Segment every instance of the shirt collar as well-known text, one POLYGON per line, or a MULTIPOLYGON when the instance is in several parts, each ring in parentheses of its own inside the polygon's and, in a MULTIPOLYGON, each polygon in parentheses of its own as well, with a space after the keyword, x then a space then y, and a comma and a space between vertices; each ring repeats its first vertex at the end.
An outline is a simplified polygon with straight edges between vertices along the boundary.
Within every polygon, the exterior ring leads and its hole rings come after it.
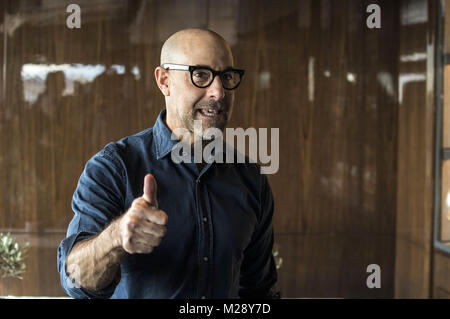
POLYGON ((160 113, 153 127, 153 133, 155 145, 156 153, 156 157, 158 160, 163 157, 167 155, 179 141, 177 139, 173 140, 171 139, 172 133, 170 129, 166 125, 164 122, 166 115, 166 109, 163 109, 160 113))
MULTIPOLYGON (((163 109, 160 113, 153 127, 153 131, 154 141, 156 153, 155 155, 158 160, 164 157, 171 152, 175 145, 181 141, 177 139, 172 139, 172 133, 170 129, 169 129, 164 122, 166 115, 166 109, 163 109)), ((221 155, 224 162, 225 160, 224 155, 228 152, 234 153, 234 149, 230 145, 226 143, 222 140, 223 145, 223 149, 216 153, 216 147, 212 151, 212 155, 218 159, 221 155)))

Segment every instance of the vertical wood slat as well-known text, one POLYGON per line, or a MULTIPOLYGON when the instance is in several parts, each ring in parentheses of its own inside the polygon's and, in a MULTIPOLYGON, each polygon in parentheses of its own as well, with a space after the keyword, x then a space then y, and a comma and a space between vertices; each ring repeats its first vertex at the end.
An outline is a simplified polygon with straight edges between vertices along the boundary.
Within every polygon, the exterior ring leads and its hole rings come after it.
MULTIPOLYGON (((450 299, 450 283, 448 274, 450 273, 449 264, 450 266, 450 255, 435 248, 433 256, 433 268, 432 297, 439 299, 450 299)), ((441 173, 439 186, 441 187, 440 201, 439 222, 439 229, 436 229, 438 240, 446 242, 450 241, 450 235, 449 208, 447 204, 447 198, 449 190, 449 165, 448 160, 439 159, 441 173)), ((445 57, 443 68, 443 88, 442 123, 442 148, 450 148, 450 142, 450 69, 449 60, 445 57)), ((444 55, 447 58, 450 51, 450 43, 448 36, 450 33, 450 1, 446 0, 444 4, 444 16, 438 18, 443 20, 443 37, 442 35, 444 55)))
POLYGON ((441 200, 440 221, 439 223, 440 227, 436 230, 438 233, 438 239, 443 242, 450 243, 450 161, 446 160, 442 162, 441 187, 441 200))
MULTIPOLYGON (((443 121, 442 132, 442 148, 450 148, 450 125, 445 124, 450 122, 450 65, 444 65, 444 76, 443 83, 444 81, 443 90, 444 98, 442 114, 443 121)), ((449 18, 445 21, 450 20, 449 18)), ((450 42, 449 40, 445 42, 450 42)), ((450 18, 450 12, 449 15, 450 18)))
POLYGON ((450 299, 450 254, 442 252, 438 250, 434 250, 434 277, 433 294, 433 298, 440 299, 450 299))
POLYGON ((400 80, 399 95, 401 99, 399 109, 398 134, 398 181, 396 227, 395 286, 395 297, 402 298, 429 298, 431 294, 431 269, 434 184, 433 172, 434 150, 434 70, 436 7, 434 1, 402 1, 400 15, 401 19, 400 38, 400 57, 406 57, 416 54, 426 54, 426 60, 412 61, 408 62, 405 58, 401 59, 399 71, 400 80))

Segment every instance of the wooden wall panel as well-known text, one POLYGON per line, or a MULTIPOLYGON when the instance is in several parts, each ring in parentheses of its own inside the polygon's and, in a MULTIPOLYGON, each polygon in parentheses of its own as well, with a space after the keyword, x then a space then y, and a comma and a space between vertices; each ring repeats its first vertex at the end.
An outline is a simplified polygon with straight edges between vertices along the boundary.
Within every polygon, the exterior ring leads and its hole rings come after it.
MULTIPOLYGON (((445 0, 444 3, 444 23, 443 27, 444 29, 444 33, 448 36, 450 28, 450 19, 447 18, 450 16, 450 4, 449 0, 445 0)), ((450 41, 444 38, 443 48, 444 48, 445 53, 450 53, 450 41)))
MULTIPOLYGON (((300 3, 297 13, 293 12, 256 30, 244 38, 237 50, 237 61, 242 61, 249 73, 237 97, 238 105, 234 114, 235 126, 280 127, 280 171, 270 178, 275 194, 277 210, 275 224, 281 254, 285 256, 286 268, 280 270, 281 284, 286 296, 345 297, 349 296, 372 297, 393 297, 393 289, 397 133, 396 135, 398 103, 396 98, 397 58, 397 8, 392 2, 384 2, 384 29, 369 31, 365 26, 364 3, 360 1, 305 1, 300 3), (375 292, 367 288, 365 278, 367 265, 372 263, 383 265, 384 284, 381 289, 375 292), (330 258, 332 252, 346 252, 350 239, 360 238, 362 243, 354 259, 342 253, 330 258), (270 73, 270 86, 261 85, 260 76, 270 73), (308 245, 290 244, 287 238, 297 241, 304 240, 308 245), (312 268, 323 273, 320 281, 312 268), (299 21, 300 17, 310 22, 299 21), (353 278, 342 281, 338 278, 353 278)), ((241 6, 242 17, 246 17, 242 25, 261 23, 263 18, 283 11, 278 5, 257 7, 250 1, 241 6), (253 16, 249 14, 255 7, 257 11, 253 16)))
POLYGON ((433 298, 440 299, 450 299, 450 256, 449 254, 436 249, 434 251, 434 277, 433 294, 433 298))
POLYGON ((441 203, 439 213, 439 227, 436 231, 440 241, 450 244, 450 161, 443 159, 441 169, 441 194, 440 192, 441 203))
POLYGON ((6 112, 12 113, 12 120, 5 122, 4 135, 8 136, 6 148, 14 151, 9 154, 8 177, 2 181, 4 189, 9 191, 1 193, 6 199, 4 209, 16 213, 1 215, 0 222, 1 227, 22 229, 27 222, 33 230, 44 228, 64 230, 71 217, 70 199, 81 171, 86 161, 108 142, 133 133, 151 125, 162 108, 162 99, 156 96, 152 73, 146 71, 154 66, 157 55, 152 47, 140 44, 125 46, 128 41, 127 22, 120 14, 116 20, 104 21, 102 16, 90 23, 84 23, 81 30, 71 30, 65 27, 64 15, 55 15, 53 24, 43 20, 17 28, 8 40, 7 59, 7 82, 10 83, 5 100, 6 112), (67 63, 77 63, 81 67, 106 68, 93 81, 82 84, 78 81, 71 83, 73 92, 67 93, 67 81, 72 79, 62 73, 71 70, 63 66, 67 63), (45 81, 25 81, 21 78, 30 74, 26 66, 40 66, 43 75, 47 75, 45 81), (124 75, 114 71, 113 64, 125 68, 124 75), (57 64, 63 71, 50 72, 50 64, 57 64), (133 66, 139 70, 141 79, 132 74, 133 66), (33 95, 34 91, 42 89, 41 93, 33 95), (146 98, 155 95, 153 99, 146 98))
MULTIPOLYGON (((432 297, 438 299, 450 299, 450 254, 435 248, 433 256, 433 268, 432 297)), ((438 239, 448 243, 449 237, 449 230, 447 217, 448 213, 447 196, 449 185, 448 167, 449 163, 447 160, 441 160, 441 179, 440 183, 441 191, 441 195, 439 223, 439 229, 436 229, 438 239)), ((450 67, 446 58, 443 71, 444 78, 437 81, 442 81, 443 85, 442 128, 442 145, 438 146, 443 148, 450 148, 450 67)), ((443 23, 443 34, 442 38, 443 44, 443 54, 448 55, 450 52, 450 42, 449 38, 450 30, 450 0, 443 1, 444 9, 444 16, 440 17, 443 23)))
MULTIPOLYGON (((444 98, 443 109, 442 111, 443 123, 450 123, 450 65, 446 65, 444 68, 443 90, 444 98)), ((450 126, 444 124, 442 134, 442 148, 450 148, 450 126)), ((449 18, 445 21, 450 20, 449 18)), ((450 12, 448 16, 450 17, 450 12)))
MULTIPOLYGON (((4 32, 0 32, 0 167, 4 167, 5 155, 3 151, 4 147, 4 141, 5 137, 3 133, 3 126, 5 115, 6 117, 4 106, 4 97, 6 88, 3 80, 4 76, 4 70, 3 66, 5 65, 4 56, 4 48, 6 37, 4 36, 4 32)), ((5 3, 0 1, 0 25, 4 23, 5 15, 5 3)), ((0 168, 0 180, 3 180, 5 177, 5 170, 0 168)), ((0 195, 0 207, 3 207, 2 197, 0 195)), ((3 213, 0 209, 0 214, 3 213)))
POLYGON ((434 171, 433 172, 434 154, 435 105, 434 96, 434 70, 436 7, 434 1, 402 1, 400 15, 401 19, 400 36, 399 98, 400 102, 398 128, 398 180, 396 230, 395 289, 395 296, 399 298, 430 298, 430 285, 432 244, 434 171), (412 59, 405 58, 420 54, 425 55, 425 59, 412 59))
POLYGON ((279 286, 287 297, 321 298, 325 297, 338 298, 393 298, 394 273, 392 263, 395 248, 392 244, 394 237, 388 235, 368 236, 364 234, 352 233, 348 234, 340 233, 318 234, 287 234, 277 233, 277 240, 283 259, 283 265, 279 272, 279 286), (369 275, 366 271, 367 266, 371 264, 379 264, 381 271, 381 289, 369 289, 365 283, 369 275), (379 249, 382 244, 385 250, 379 249))

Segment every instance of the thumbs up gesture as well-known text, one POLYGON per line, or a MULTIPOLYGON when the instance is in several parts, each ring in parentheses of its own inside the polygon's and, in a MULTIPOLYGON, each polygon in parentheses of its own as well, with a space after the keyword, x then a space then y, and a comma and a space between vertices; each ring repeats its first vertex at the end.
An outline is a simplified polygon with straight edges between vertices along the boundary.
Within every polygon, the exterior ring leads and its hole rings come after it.
POLYGON ((157 194, 157 184, 153 175, 147 174, 144 179, 143 196, 135 199, 126 213, 121 218, 119 222, 119 229, 121 245, 124 250, 130 254, 139 253, 149 253, 160 244, 162 239, 165 235, 167 230, 165 226, 168 220, 167 214, 163 211, 158 209, 157 194))

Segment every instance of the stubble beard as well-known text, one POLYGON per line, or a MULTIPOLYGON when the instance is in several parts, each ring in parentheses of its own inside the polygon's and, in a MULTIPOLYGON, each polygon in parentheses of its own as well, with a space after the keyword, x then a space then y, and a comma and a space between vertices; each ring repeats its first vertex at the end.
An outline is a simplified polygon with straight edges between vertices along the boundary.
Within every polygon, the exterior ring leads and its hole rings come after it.
POLYGON ((228 120, 228 115, 230 108, 225 102, 210 101, 206 103, 198 103, 188 112, 184 114, 180 114, 180 119, 182 126, 189 130, 189 131, 193 136, 194 134, 195 125, 194 121, 198 120, 202 122, 202 127, 203 133, 210 128, 217 128, 223 132, 227 124, 228 120), (201 108, 207 108, 209 107, 218 110, 220 110, 220 114, 217 119, 213 118, 209 119, 205 119, 200 113, 201 108))

